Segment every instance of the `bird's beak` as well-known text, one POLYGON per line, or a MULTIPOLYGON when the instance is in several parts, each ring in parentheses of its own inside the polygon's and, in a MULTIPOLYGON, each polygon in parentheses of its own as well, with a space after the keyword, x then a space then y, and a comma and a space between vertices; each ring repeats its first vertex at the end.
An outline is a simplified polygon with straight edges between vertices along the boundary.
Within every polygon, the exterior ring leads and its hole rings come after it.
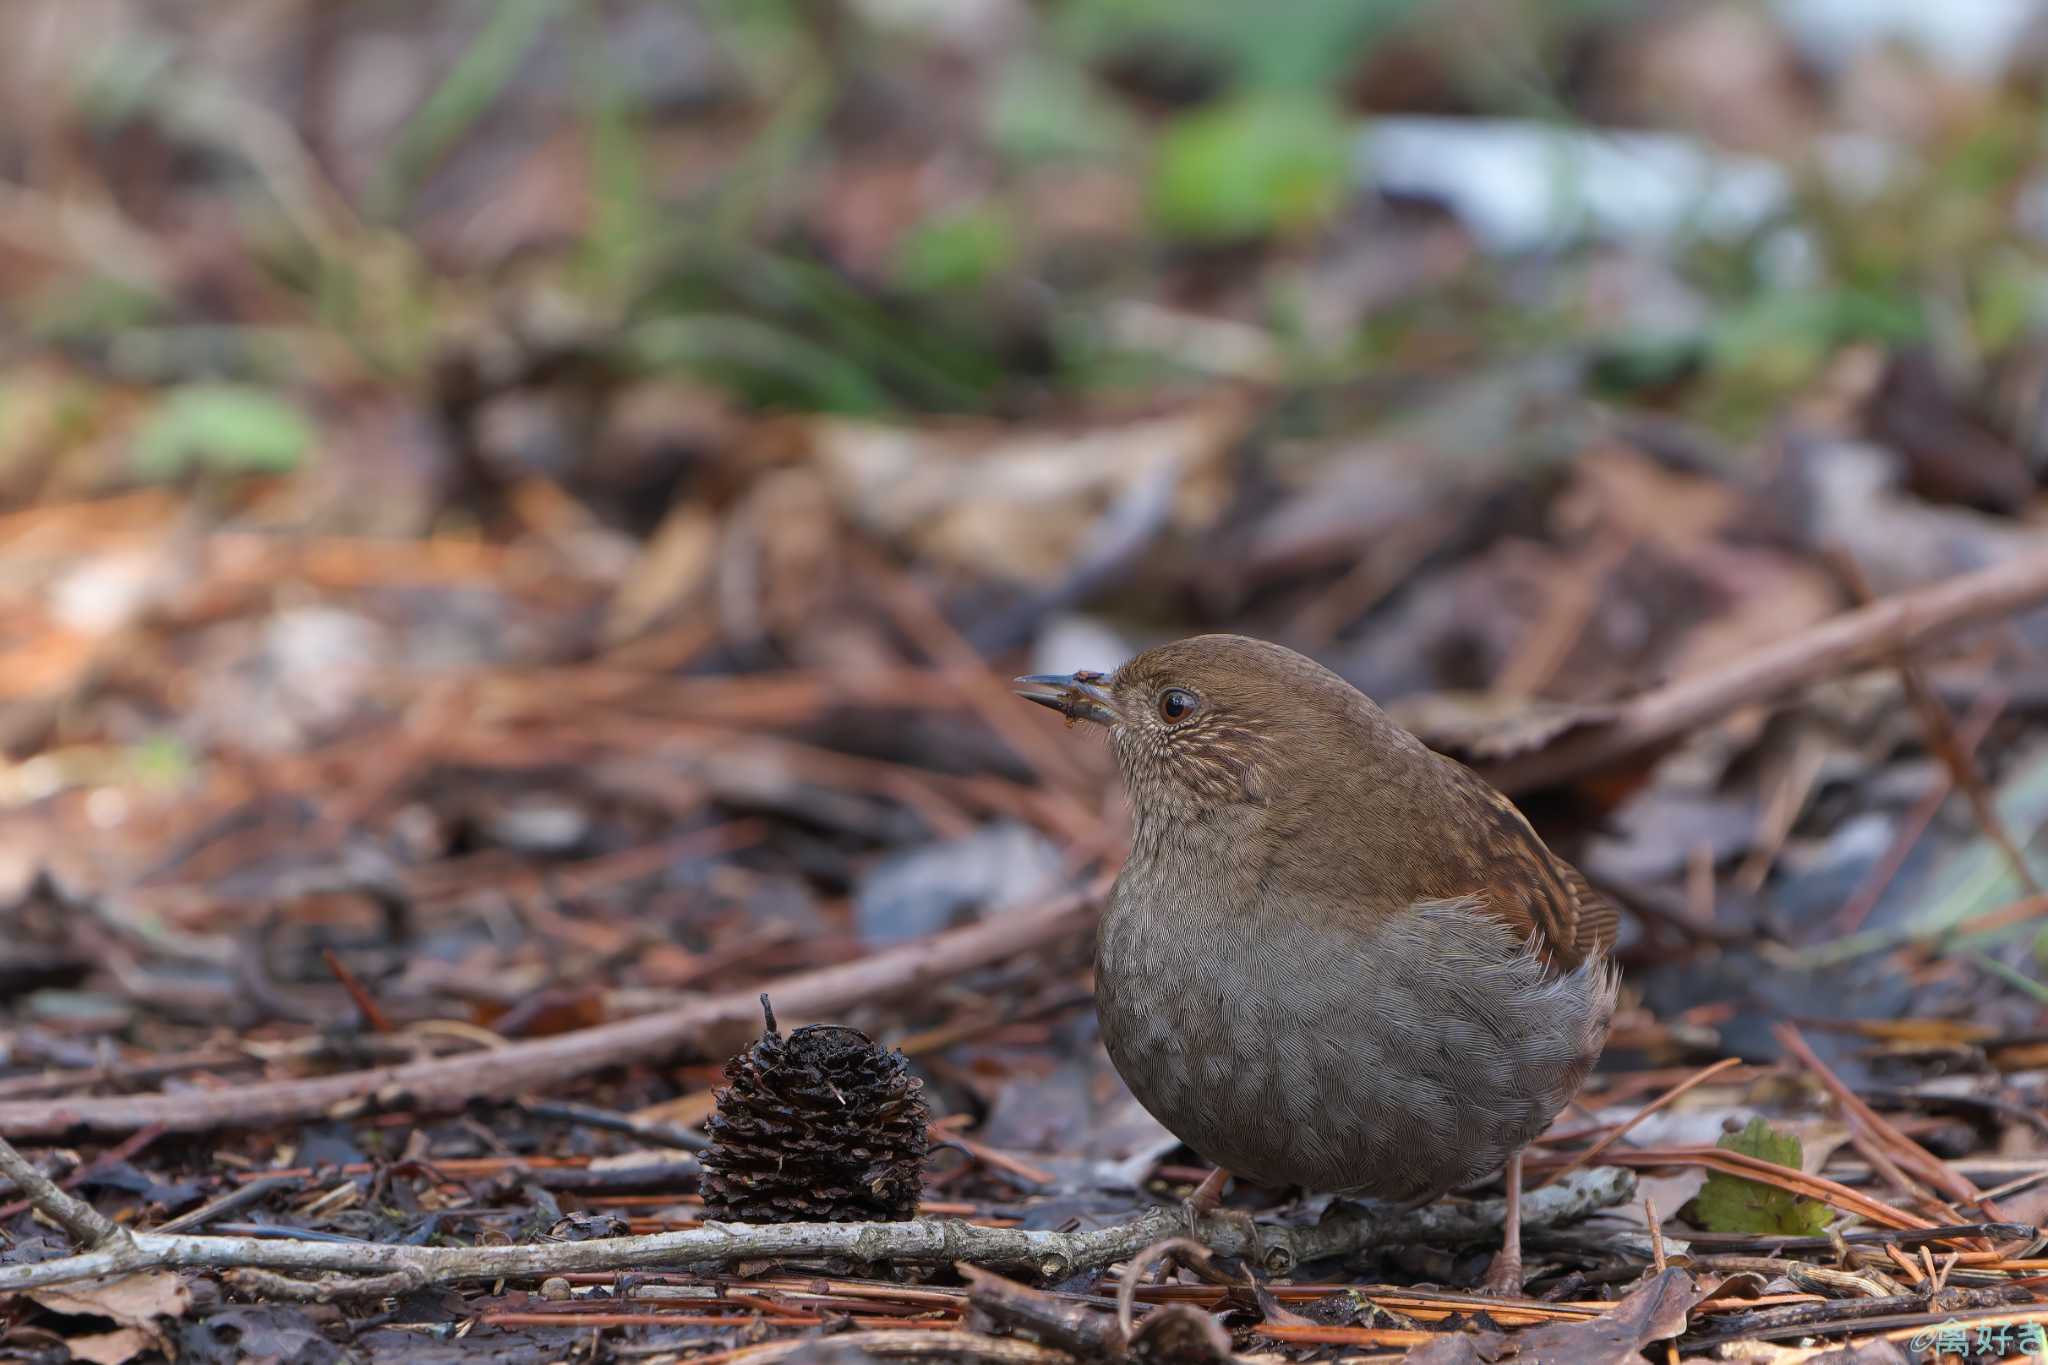
POLYGON ((1119 715, 1105 675, 1088 670, 1065 675, 1047 674, 1022 676, 1015 679, 1013 690, 1021 697, 1059 712, 1072 720, 1084 720, 1108 726, 1117 722, 1119 715))

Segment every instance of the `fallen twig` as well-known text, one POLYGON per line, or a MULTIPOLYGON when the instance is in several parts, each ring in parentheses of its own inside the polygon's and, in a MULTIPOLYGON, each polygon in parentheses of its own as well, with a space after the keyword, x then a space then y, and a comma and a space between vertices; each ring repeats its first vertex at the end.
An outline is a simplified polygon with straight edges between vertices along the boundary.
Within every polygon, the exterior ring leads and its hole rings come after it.
POLYGON ((255 1179, 187 1213, 167 1221, 152 1231, 160 1233, 179 1233, 196 1231, 207 1224, 260 1202, 271 1194, 283 1189, 296 1188, 304 1183, 304 1177, 293 1175, 274 1175, 255 1179))
MULTIPOLYGON (((905 1329, 841 1333, 830 1338, 836 1350, 887 1359, 934 1359, 971 1365, 1070 1365, 1077 1358, 1065 1352, 1016 1338, 990 1336, 954 1330, 905 1329)), ((694 1365, 762 1365, 816 1349, 816 1342, 803 1336, 693 1358, 694 1365)))
POLYGON ((33 1207, 59 1226, 78 1243, 92 1251, 104 1249, 129 1250, 133 1245, 130 1233, 101 1214, 90 1205, 64 1191, 9 1143, 0 1137, 0 1172, 10 1179, 33 1207))
MULTIPOLYGON (((453 1247, 138 1233, 125 1243, 58 1260, 0 1268, 0 1294, 145 1269, 261 1269, 303 1275, 417 1276, 420 1284, 494 1280, 672 1265, 725 1264, 739 1261, 839 1257, 868 1262, 967 1263, 1025 1270, 1052 1281, 1130 1257, 1161 1240, 1188 1232, 1186 1213, 1178 1208, 1158 1208, 1110 1227, 1072 1232, 995 1228, 948 1220, 917 1219, 902 1222, 751 1224, 709 1222, 699 1228, 622 1238, 534 1245, 453 1247)), ((1346 1255, 1377 1245, 1482 1241, 1502 1225, 1502 1200, 1438 1204, 1406 1212, 1350 1204, 1310 1227, 1257 1227, 1266 1271, 1280 1275, 1300 1262, 1346 1255)), ((1523 1198, 1523 1219, 1530 1226, 1567 1222, 1632 1198, 1635 1179, 1625 1170, 1605 1166, 1580 1172, 1523 1198)), ((1203 1244, 1222 1255, 1241 1255, 1251 1250, 1242 1221, 1211 1217, 1196 1229, 1203 1244)))
POLYGON ((2039 553, 1888 598, 1837 617, 1710 672, 1683 678, 1618 703, 1608 714, 1568 730, 1547 745, 1478 766, 1489 780, 1512 795, 1594 772, 1678 736, 1743 705, 1770 700, 1801 685, 1876 663, 1955 631, 2048 600, 2048 553, 2039 553))
POLYGON ((659 1146, 688 1151, 702 1151, 710 1145, 709 1138, 703 1134, 676 1124, 646 1120, 593 1106, 563 1101, 544 1101, 535 1099, 518 1101, 512 1106, 527 1117, 595 1128, 625 1134, 659 1146))

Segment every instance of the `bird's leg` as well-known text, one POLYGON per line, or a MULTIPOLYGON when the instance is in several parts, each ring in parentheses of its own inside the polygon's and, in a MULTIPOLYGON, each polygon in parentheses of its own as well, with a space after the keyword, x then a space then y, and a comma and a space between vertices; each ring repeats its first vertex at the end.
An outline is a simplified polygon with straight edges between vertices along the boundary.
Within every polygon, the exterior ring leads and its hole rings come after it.
POLYGON ((1216 1211, 1222 1200, 1224 1189, 1232 1177, 1228 1170, 1219 1166, 1213 1169, 1200 1183, 1185 1201, 1185 1207, 1191 1222, 1216 1211))
POLYGON ((1491 1295, 1520 1298, 1523 1294, 1523 1269, 1520 1241, 1520 1204, 1523 1154, 1518 1150, 1507 1162, 1504 1172, 1505 1198, 1502 1247, 1493 1259, 1482 1283, 1482 1290, 1491 1295))

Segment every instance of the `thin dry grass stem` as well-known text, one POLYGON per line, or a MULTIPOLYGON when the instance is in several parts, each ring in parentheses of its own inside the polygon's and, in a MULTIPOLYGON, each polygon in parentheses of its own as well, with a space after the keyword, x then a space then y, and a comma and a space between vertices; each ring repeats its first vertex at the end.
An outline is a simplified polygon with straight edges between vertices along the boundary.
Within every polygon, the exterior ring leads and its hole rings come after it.
MULTIPOLYGON (((1076 1358, 1067 1352, 1014 1338, 987 1336, 963 1330, 899 1327, 844 1333, 831 1337, 835 1349, 889 1359, 932 1359, 963 1365, 1074 1365, 1076 1358)), ((690 1358, 692 1365, 762 1365, 818 1350, 815 1340, 801 1336, 690 1358)))
POLYGON ((1077 764, 1068 748, 1043 743, 1043 731, 1035 717, 1017 704, 1008 684, 989 668, 977 649, 956 630, 920 584, 869 555, 867 570, 881 586, 881 600, 895 622, 933 662, 950 674, 962 696, 1044 782, 1063 789, 1078 800, 1082 793, 1093 793, 1099 785, 1077 764))
POLYGON ((1702 930, 1711 929, 1716 917, 1717 900, 1714 876, 1715 856, 1712 844, 1702 840, 1693 846, 1687 857, 1684 906, 1686 918, 1702 930))
POLYGON ((1773 1028, 1774 1035, 1833 1095, 1854 1130, 1863 1130, 1915 1179, 1953 1199, 1972 1204, 1992 1221, 2007 1221, 2006 1216, 1975 1185, 1937 1159, 1868 1106, 1813 1051, 1795 1025, 1781 1022, 1773 1028))
POLYGON ((332 948, 322 948, 321 953, 322 960, 350 998, 370 1032, 388 1034, 394 1031, 393 1026, 361 981, 332 948))
MULTIPOLYGON (((2044 891, 1997 809, 1995 799, 1970 746, 1959 737, 1952 717, 1905 645, 1890 651, 1903 685, 1920 716, 1931 748, 1938 754, 1956 786, 1965 792, 1984 832, 1998 846, 2020 886, 2033 896, 2044 891)), ((1837 551, 1833 557, 1855 597, 1866 605, 1875 601, 1875 594, 1860 565, 1847 552, 1837 551)))
POLYGON ((1633 1169, 1654 1169, 1673 1166, 1695 1166, 1736 1175, 1817 1200, 1886 1227, 1909 1230, 1926 1230, 1940 1226, 1930 1220, 1894 1207, 1839 1182, 1718 1147, 1692 1146, 1682 1147, 1629 1149, 1608 1152, 1605 1164, 1633 1169))
POLYGON ((1632 1116, 1609 1131, 1585 1150, 1572 1156, 1566 1163, 1533 1184, 1532 1188, 1539 1188, 1596 1159, 1649 1117, 1707 1081, 1743 1064, 1742 1058, 1725 1058, 1702 1069, 1641 1107, 1632 1116))
POLYGON ((2003 906, 1983 911, 1960 920, 1942 930, 1933 937, 1952 938, 1998 931, 2048 914, 2048 894, 2022 898, 2003 906))
POLYGON ((1348 625, 1358 620, 1400 586, 1452 535, 1457 521, 1453 514, 1437 510, 1391 527, 1386 535, 1365 545, 1356 564, 1294 614, 1281 638, 1293 640, 1303 649, 1312 651, 1330 645, 1348 625))
POLYGON ((984 1166, 999 1170, 1016 1179, 1032 1185, 1049 1186, 1058 1183, 1051 1173, 1013 1156, 975 1141, 955 1132, 945 1140, 957 1146, 984 1166))
MULTIPOLYGON (((1826 926, 1831 935, 1844 935, 1859 931, 1955 788, 1953 770, 1945 766, 1941 777, 1933 783, 1908 814, 1883 856, 1874 865, 1826 926)), ((2006 690, 1991 685, 1980 694, 1958 729, 1957 743, 1961 751, 1972 758, 2009 701, 2006 690)))

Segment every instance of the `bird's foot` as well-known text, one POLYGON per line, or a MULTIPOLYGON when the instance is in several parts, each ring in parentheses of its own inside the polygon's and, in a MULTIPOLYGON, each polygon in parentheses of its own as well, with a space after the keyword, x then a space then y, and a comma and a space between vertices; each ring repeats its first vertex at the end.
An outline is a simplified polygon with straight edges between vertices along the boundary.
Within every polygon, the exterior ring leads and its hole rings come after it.
POLYGON ((1479 1286, 1480 1292, 1493 1297, 1524 1298, 1524 1270, 1519 1246, 1505 1247, 1494 1256, 1479 1286))
POLYGON ((1239 1255, 1255 1271, 1264 1266, 1266 1259, 1266 1247, 1258 1224, 1251 1213, 1240 1209, 1218 1208, 1198 1212, 1191 1198, 1185 1206, 1189 1219, 1190 1229, 1198 1240, 1208 1242, 1201 1232, 1201 1222, 1211 1219, 1224 1223, 1236 1230, 1242 1240, 1239 1255))
POLYGON ((1256 1221, 1252 1215, 1242 1210, 1221 1207, 1222 1194, 1231 1177, 1229 1170, 1218 1167, 1182 1202, 1191 1237, 1202 1240, 1201 1223, 1213 1217, 1236 1229, 1242 1239, 1244 1259, 1254 1267, 1264 1266, 1265 1246, 1256 1221))

